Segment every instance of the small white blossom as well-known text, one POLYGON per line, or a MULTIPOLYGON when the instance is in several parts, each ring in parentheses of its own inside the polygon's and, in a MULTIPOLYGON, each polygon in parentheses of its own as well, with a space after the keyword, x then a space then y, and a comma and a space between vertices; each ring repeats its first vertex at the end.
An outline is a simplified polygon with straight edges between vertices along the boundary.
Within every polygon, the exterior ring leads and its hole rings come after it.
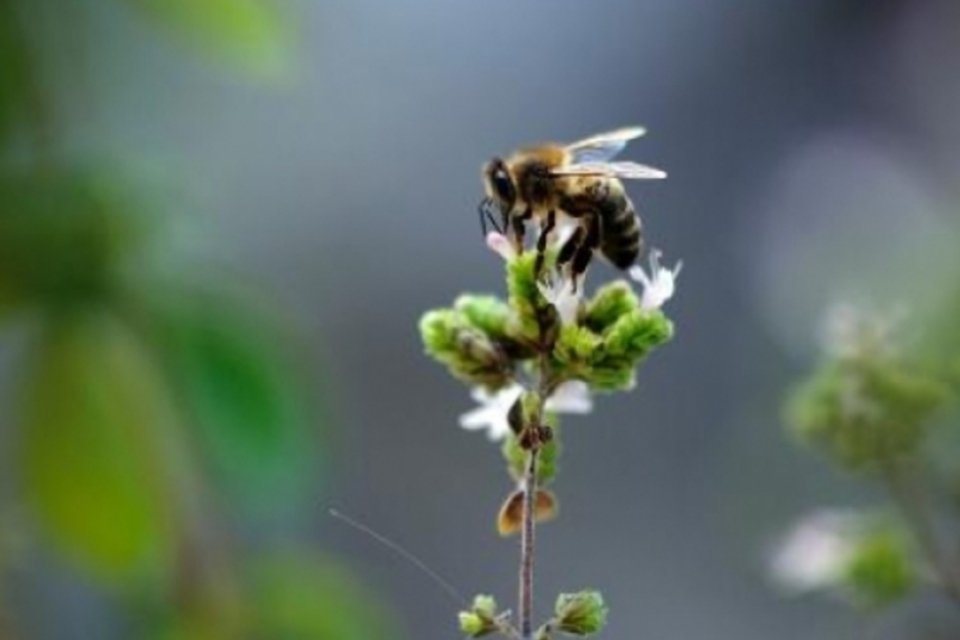
POLYGON ((510 426, 508 420, 508 412, 519 397, 522 392, 520 385, 513 384, 492 394, 482 387, 473 388, 471 396, 480 406, 460 416, 460 427, 469 430, 487 430, 488 438, 493 441, 501 440, 510 433, 510 426))
POLYGON ((858 375, 848 373, 841 378, 840 408, 843 413, 848 419, 860 419, 871 420, 879 418, 882 411, 875 401, 865 395, 862 378, 858 375))
MULTIPOLYGON (((491 393, 480 387, 474 389, 471 393, 472 398, 481 405, 459 417, 461 427, 468 430, 486 430, 490 441, 500 441, 511 432, 507 414, 524 390, 518 383, 495 392, 491 393)), ((558 386, 545 403, 545 410, 558 413, 580 414, 589 413, 592 409, 592 399, 587 384, 581 381, 568 381, 558 386)))
POLYGON ((884 312, 867 305, 859 305, 845 301, 836 303, 830 307, 825 315, 821 330, 821 341, 826 354, 840 358, 854 359, 865 356, 896 357, 900 345, 895 338, 895 334, 907 316, 905 309, 897 308, 884 312))
POLYGON ((486 237, 486 243, 489 248, 496 253, 501 256, 504 260, 509 261, 517 257, 517 250, 511 241, 504 235, 495 231, 491 231, 486 237))
POLYGON ((550 396, 545 404, 545 410, 558 413, 581 414, 591 413, 593 406, 593 401, 588 386, 584 381, 572 380, 559 385, 550 396))
POLYGON ((582 286, 574 290, 574 279, 558 273, 547 281, 538 281, 537 286, 540 293, 557 311, 562 324, 575 324, 581 300, 582 286))
POLYGON ((643 290, 641 298, 641 307, 646 310, 660 309, 664 303, 672 297, 675 291, 676 279, 682 269, 683 263, 679 260, 672 270, 664 267, 660 263, 661 252, 655 249, 650 252, 650 274, 648 275, 640 265, 635 265, 629 269, 628 274, 634 281, 640 282, 643 286, 643 290))
POLYGON ((863 516, 853 511, 826 509, 815 512, 804 518, 784 539, 772 556, 770 566, 772 579, 786 592, 797 595, 817 590, 838 586, 855 552, 857 541, 863 530, 863 516))

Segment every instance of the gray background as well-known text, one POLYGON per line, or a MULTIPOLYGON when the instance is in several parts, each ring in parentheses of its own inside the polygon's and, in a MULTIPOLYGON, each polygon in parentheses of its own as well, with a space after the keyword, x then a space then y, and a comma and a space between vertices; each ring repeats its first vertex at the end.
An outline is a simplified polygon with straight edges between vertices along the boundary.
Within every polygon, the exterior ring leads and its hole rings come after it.
MULTIPOLYGON (((559 484, 563 517, 541 531, 538 608, 546 615, 553 592, 591 586, 603 588, 613 612, 605 638, 801 639, 956 637, 959 622, 934 597, 881 616, 864 615, 825 599, 785 601, 766 584, 763 557, 772 541, 796 517, 816 505, 870 502, 878 498, 793 446, 781 429, 780 406, 787 385, 813 365, 817 317, 831 297, 893 276, 898 261, 939 269, 953 252, 930 242, 953 222, 951 183, 957 171, 959 82, 955 77, 960 13, 953 2, 718 0, 300 1, 283 6, 298 24, 294 74, 275 85, 240 80, 175 48, 122 12, 105 8, 96 22, 106 44, 94 50, 89 82, 102 97, 75 110, 76 144, 113 147, 174 168, 201 219, 209 251, 223 266, 272 291, 310 343, 305 357, 323 370, 315 391, 333 404, 335 435, 306 536, 346 560, 393 608, 413 638, 454 638, 454 603, 408 564, 324 515, 332 504, 403 543, 465 592, 490 592, 508 604, 515 598, 516 544, 496 537, 492 517, 508 487, 496 447, 456 426, 457 415, 472 406, 466 391, 422 355, 415 322, 425 309, 447 303, 461 290, 500 291, 501 263, 481 242, 475 215, 481 162, 520 143, 577 137, 626 124, 645 124, 651 133, 630 147, 628 157, 668 169, 669 181, 632 187, 652 243, 687 264, 669 308, 678 337, 645 365, 634 393, 599 399, 594 415, 568 419, 559 484)), ((590 272, 592 284, 613 275, 606 267, 590 272)))

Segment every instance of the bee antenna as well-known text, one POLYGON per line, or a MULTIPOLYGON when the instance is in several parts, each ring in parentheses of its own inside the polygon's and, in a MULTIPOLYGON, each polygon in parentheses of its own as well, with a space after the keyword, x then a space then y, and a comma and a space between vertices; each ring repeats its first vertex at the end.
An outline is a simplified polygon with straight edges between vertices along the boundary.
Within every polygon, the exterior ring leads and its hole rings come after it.
POLYGON ((504 231, 494 218, 492 210, 494 203, 491 198, 487 197, 482 200, 478 207, 478 212, 480 219, 481 227, 484 238, 487 236, 487 226, 488 222, 498 233, 504 233, 504 231))
POLYGON ((333 508, 328 508, 329 515, 356 530, 367 535, 394 552, 415 566, 430 578, 448 594, 456 600, 459 605, 469 608, 469 602, 465 596, 418 557, 397 543, 374 530, 370 527, 348 516, 333 508))
POLYGON ((485 205, 486 201, 484 199, 478 206, 478 211, 481 227, 482 232, 484 239, 487 235, 487 222, 486 209, 485 205))

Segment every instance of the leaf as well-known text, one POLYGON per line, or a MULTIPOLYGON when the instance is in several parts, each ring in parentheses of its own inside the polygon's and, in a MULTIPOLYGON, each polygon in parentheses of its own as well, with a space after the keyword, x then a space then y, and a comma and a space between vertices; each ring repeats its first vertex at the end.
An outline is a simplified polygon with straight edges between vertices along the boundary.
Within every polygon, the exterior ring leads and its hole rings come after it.
POLYGON ((266 316, 217 297, 181 296, 163 301, 155 313, 155 337, 160 356, 183 408, 198 436, 201 447, 217 476, 250 506, 275 508, 284 499, 295 498, 302 487, 316 450, 308 434, 309 423, 302 381, 284 349, 281 333, 266 316))
POLYGON ((0 141, 27 116, 27 109, 30 83, 35 80, 34 76, 36 72, 24 41, 16 4, 11 2, 0 2, 0 67, 0 141))
POLYGON ((63 317, 44 337, 36 367, 26 381, 23 444, 23 477, 29 502, 51 540, 82 567, 105 580, 122 580, 159 571, 166 565, 174 543, 175 515, 162 439, 173 421, 160 379, 141 346, 123 326, 107 316, 63 317))
POLYGON ((272 3, 261 0, 125 0, 130 4, 173 30, 192 44, 217 55, 249 71, 268 76, 275 75, 289 66, 286 45, 288 30, 272 3))
POLYGON ((0 176, 0 201, 2 208, 0 219, 0 306, 40 305, 47 308, 62 307, 72 304, 88 305, 110 296, 120 283, 125 263, 144 246, 149 220, 126 181, 105 169, 67 168, 39 172, 9 171, 0 176))
POLYGON ((254 589, 253 603, 257 633, 252 637, 275 638, 309 638, 313 640, 375 640, 401 637, 405 635, 393 626, 389 616, 351 574, 325 557, 303 553, 288 552, 266 558, 258 562, 251 572, 254 589))

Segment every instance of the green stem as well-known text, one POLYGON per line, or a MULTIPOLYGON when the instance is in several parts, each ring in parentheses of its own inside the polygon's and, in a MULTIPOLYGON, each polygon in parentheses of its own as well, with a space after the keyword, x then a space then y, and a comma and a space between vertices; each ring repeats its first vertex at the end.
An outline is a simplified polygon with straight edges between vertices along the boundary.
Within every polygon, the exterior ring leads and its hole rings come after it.
POLYGON ((910 526, 919 545, 940 582, 940 586, 950 598, 960 605, 960 577, 955 569, 954 561, 944 549, 940 542, 926 496, 915 475, 892 458, 882 465, 882 473, 887 489, 910 526))
MULTIPOLYGON (((523 484, 524 497, 522 518, 519 605, 520 634, 523 640, 533 640, 533 613, 534 567, 536 540, 536 499, 538 487, 537 468, 540 445, 539 431, 543 422, 543 416, 545 404, 555 385, 550 371, 549 350, 546 346, 542 346, 538 360, 537 406, 529 424, 524 425, 524 429, 534 429, 538 435, 534 438, 528 454, 523 484)), ((541 327, 542 336, 545 330, 541 327)))
POLYGON ((532 448, 528 455, 528 461, 524 481, 524 496, 521 547, 521 560, 519 597, 520 629, 523 640, 528 640, 532 639, 533 625, 532 613, 533 607, 535 537, 535 506, 537 486, 537 466, 538 448, 532 448))

